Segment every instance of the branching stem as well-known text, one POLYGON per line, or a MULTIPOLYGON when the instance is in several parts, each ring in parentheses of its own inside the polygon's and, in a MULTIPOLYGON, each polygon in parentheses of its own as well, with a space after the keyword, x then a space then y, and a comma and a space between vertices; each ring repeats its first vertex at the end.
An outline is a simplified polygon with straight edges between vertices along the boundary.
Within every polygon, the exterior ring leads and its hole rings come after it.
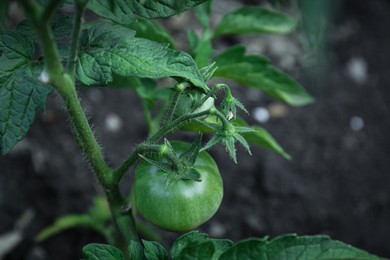
POLYGON ((157 143, 160 139, 171 132, 175 129, 181 124, 193 119, 205 116, 210 114, 210 111, 204 111, 202 112, 193 114, 189 114, 181 116, 162 128, 151 137, 144 143, 138 145, 125 161, 114 171, 114 178, 115 182, 119 182, 125 173, 139 158, 138 154, 142 153, 143 145, 148 144, 153 144, 157 143))
MULTIPOLYGON (((48 76, 48 82, 57 92, 61 97, 66 107, 74 135, 84 155, 105 191, 117 229, 119 238, 117 241, 118 245, 124 248, 119 242, 127 244, 132 240, 138 240, 134 220, 130 211, 123 213, 122 208, 126 205, 123 197, 120 192, 118 182, 113 181, 113 171, 106 163, 103 157, 101 148, 97 142, 83 110, 76 92, 74 77, 64 71, 58 51, 56 43, 54 40, 50 24, 50 18, 62 1, 55 0, 51 0, 44 9, 34 1, 26 0, 21 0, 26 15, 37 33, 45 63, 43 72, 48 76), (124 237, 126 240, 120 239, 124 237)), ((74 26, 81 27, 82 8, 79 8, 78 21, 74 26)), ((80 28, 74 28, 74 34, 73 41, 78 41, 80 28)), ((77 56, 77 47, 78 43, 72 42, 75 50, 71 51, 71 55, 77 56)), ((79 4, 83 0, 78 0, 79 4)))

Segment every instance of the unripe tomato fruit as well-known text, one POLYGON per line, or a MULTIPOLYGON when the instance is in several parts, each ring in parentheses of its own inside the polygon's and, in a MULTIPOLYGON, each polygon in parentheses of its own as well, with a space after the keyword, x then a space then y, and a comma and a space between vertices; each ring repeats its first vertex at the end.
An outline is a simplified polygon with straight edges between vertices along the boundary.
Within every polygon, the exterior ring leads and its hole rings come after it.
MULTIPOLYGON (((200 173, 202 181, 198 182, 193 180, 178 180, 167 186, 167 173, 152 165, 143 160, 137 167, 135 173, 134 192, 136 206, 142 216, 155 225, 166 230, 173 231, 187 231, 193 229, 207 221, 215 214, 219 207, 223 196, 223 182, 215 162, 207 152, 201 151, 198 156, 193 167, 200 173)), ((190 144, 182 142, 170 142, 178 156, 188 148, 190 144)))

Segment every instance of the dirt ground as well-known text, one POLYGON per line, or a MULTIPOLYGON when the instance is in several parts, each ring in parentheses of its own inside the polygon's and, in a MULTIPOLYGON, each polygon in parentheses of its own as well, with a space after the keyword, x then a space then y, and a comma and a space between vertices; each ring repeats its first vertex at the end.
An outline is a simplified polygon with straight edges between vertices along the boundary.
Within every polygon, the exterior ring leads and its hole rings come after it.
MULTIPOLYGON (((239 165, 235 165, 228 157, 223 147, 213 148, 210 152, 217 162, 224 179, 225 195, 221 207, 213 219, 198 229, 216 237, 225 237, 235 241, 252 236, 261 237, 267 235, 271 237, 287 233, 310 234, 325 234, 382 256, 390 258, 390 243, 388 237, 390 233, 390 106, 390 87, 388 77, 390 62, 390 34, 387 29, 390 24, 390 0, 357 1, 342 0, 330 31, 327 69, 313 76, 313 71, 318 71, 304 56, 298 33, 284 37, 275 36, 262 38, 246 37, 240 39, 250 45, 249 51, 259 50, 271 57, 272 62, 290 72, 317 100, 313 105, 300 108, 287 107, 270 99, 251 89, 235 86, 232 92, 248 106, 251 116, 246 119, 253 124, 259 124, 270 132, 294 159, 289 162, 273 152, 254 147, 252 158, 239 147, 238 152, 239 165), (264 108, 272 114, 269 120, 262 123, 257 122, 259 108, 264 108)), ((61 102, 54 93, 48 98, 46 114, 39 113, 26 138, 7 156, 0 156, 0 239, 11 233, 20 240, 4 259, 79 259, 82 246, 91 242, 104 242, 102 237, 90 230, 78 229, 67 231, 41 243, 34 243, 33 239, 37 232, 61 215, 82 212, 89 206, 93 197, 102 192, 73 140, 61 102)), ((117 166, 137 143, 145 138, 146 131, 140 102, 133 92, 126 90, 112 90, 102 89, 80 90, 82 102, 108 161, 117 166)), ((131 182, 131 173, 125 177, 122 188, 126 190, 131 182)), ((161 232, 168 242, 176 238, 177 234, 161 232)), ((188 134, 179 134, 178 138, 187 138, 188 134)), ((233 39, 229 38, 221 46, 227 45, 233 39)), ((218 0, 215 8, 223 8, 218 0)), ((230 1, 234 7, 239 2, 230 1)))

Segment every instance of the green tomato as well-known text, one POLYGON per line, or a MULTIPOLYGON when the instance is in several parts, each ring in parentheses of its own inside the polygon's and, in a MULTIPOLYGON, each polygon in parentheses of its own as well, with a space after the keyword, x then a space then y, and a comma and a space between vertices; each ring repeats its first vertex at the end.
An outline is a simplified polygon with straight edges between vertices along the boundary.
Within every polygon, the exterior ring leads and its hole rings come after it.
MULTIPOLYGON (((202 181, 199 182, 191 180, 178 180, 167 186, 167 174, 158 168, 144 161, 137 166, 135 174, 135 180, 133 189, 136 206, 142 216, 155 225, 166 230, 173 231, 187 231, 195 228, 207 221, 215 214, 219 207, 223 196, 223 182, 215 162, 209 154, 203 151, 198 156, 193 167, 200 173, 202 181)), ((191 145, 183 142, 171 142, 175 152, 179 155, 191 145)))

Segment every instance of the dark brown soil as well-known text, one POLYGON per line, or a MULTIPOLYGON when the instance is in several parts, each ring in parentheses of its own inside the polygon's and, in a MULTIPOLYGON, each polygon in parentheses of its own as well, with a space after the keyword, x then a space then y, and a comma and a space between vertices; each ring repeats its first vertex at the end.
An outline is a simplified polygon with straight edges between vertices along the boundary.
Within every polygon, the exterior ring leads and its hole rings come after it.
MULTIPOLYGON (((390 25, 390 1, 383 0, 363 1, 343 0, 331 29, 327 69, 322 75, 312 76, 313 68, 305 63, 298 63, 302 69, 291 69, 292 73, 316 99, 315 104, 301 108, 287 108, 287 115, 281 118, 272 118, 262 126, 271 132, 278 141, 293 158, 290 162, 272 152, 253 147, 253 157, 248 156, 241 147, 238 151, 239 165, 234 165, 222 147, 212 149, 211 153, 217 162, 222 173, 225 185, 225 195, 221 208, 212 220, 198 229, 213 236, 229 238, 235 241, 251 236, 275 236, 287 233, 310 234, 324 234, 385 257, 390 257, 389 235, 390 231, 390 134, 390 87, 388 77, 390 62, 390 35, 387 30, 390 25), (353 67, 366 65, 366 74, 353 75, 353 67)), ((44 227, 51 223, 60 215, 83 212, 89 206, 94 195, 102 192, 83 159, 74 141, 60 100, 54 94, 48 98, 46 115, 39 113, 25 140, 9 156, 0 156, 0 236, 15 229, 16 222, 27 214, 33 217, 24 229, 22 241, 4 259, 79 259, 82 246, 90 242, 104 242, 103 238, 91 231, 83 229, 67 231, 39 244, 33 242, 34 236, 44 227)), ((108 160, 115 166, 131 151, 135 144, 147 136, 140 102, 131 90, 110 90, 102 88, 97 90, 80 89, 83 104, 108 160), (105 121, 113 113, 122 119, 122 127, 116 132, 108 131, 105 121)), ((258 100, 246 100, 252 91, 234 87, 233 92, 252 110, 259 106, 266 107, 274 102, 260 95, 258 100)), ((161 232, 170 242, 177 234, 161 232)), ((125 191, 132 177, 127 176, 122 184, 125 191)), ((271 57, 278 64, 278 56, 270 52, 271 57)), ((256 120, 248 118, 254 125, 256 120)))

